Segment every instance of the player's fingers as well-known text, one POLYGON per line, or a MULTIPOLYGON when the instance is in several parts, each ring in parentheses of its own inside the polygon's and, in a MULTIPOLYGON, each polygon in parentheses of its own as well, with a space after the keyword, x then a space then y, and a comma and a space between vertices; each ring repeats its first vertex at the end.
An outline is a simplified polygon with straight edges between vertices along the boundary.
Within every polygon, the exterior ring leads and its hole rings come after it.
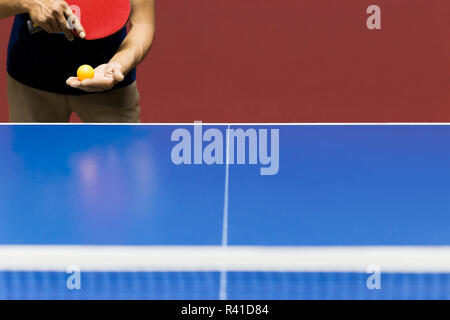
POLYGON ((114 79, 114 81, 119 82, 124 80, 124 76, 121 70, 121 68, 120 64, 114 63, 110 64, 108 64, 105 69, 105 75, 114 79))
POLYGON ((86 79, 81 82, 81 86, 84 88, 87 88, 98 91, 102 91, 111 89, 113 85, 112 81, 108 80, 87 79, 86 79))
POLYGON ((105 86, 104 81, 103 81, 96 79, 86 79, 82 81, 81 84, 83 87, 98 88, 102 88, 105 86))
POLYGON ((53 29, 50 23, 44 23, 39 26, 46 32, 52 34, 50 33, 54 33, 53 29))
POLYGON ((76 33, 81 39, 85 39, 86 35, 86 33, 78 17, 75 14, 71 16, 71 22, 73 29, 76 33))
POLYGON ((77 77, 71 77, 66 80, 66 84, 71 87, 77 89, 79 89, 86 92, 93 92, 93 89, 89 87, 83 87, 81 83, 77 77))
POLYGON ((80 89, 87 92, 102 92, 110 89, 113 87, 113 83, 111 79, 86 79, 81 82, 81 84, 79 88, 80 89))
POLYGON ((71 77, 66 80, 66 84, 70 86, 75 88, 79 88, 81 85, 81 81, 76 77, 71 77))
POLYGON ((113 75, 115 81, 119 81, 119 82, 124 80, 124 76, 121 70, 121 66, 118 64, 114 64, 112 69, 113 75))
POLYGON ((51 29, 51 33, 57 33, 62 31, 58 23, 57 22, 56 17, 55 19, 49 20, 48 23, 49 24, 51 29))
POLYGON ((119 82, 124 80, 124 76, 119 69, 117 72, 116 70, 113 74, 114 78, 114 80, 119 82))
POLYGON ((66 81, 66 82, 70 82, 77 81, 79 82, 78 77, 69 77, 66 81))
POLYGON ((108 64, 105 66, 104 73, 106 75, 112 75, 113 73, 113 66, 112 64, 108 64))
POLYGON ((112 65, 109 64, 105 67, 104 72, 104 76, 109 79, 114 78, 114 70, 112 65))
POLYGON ((85 37, 85 31, 78 16, 74 13, 70 7, 67 7, 67 9, 65 9, 65 15, 70 29, 74 31, 80 38, 84 39, 85 37))
POLYGON ((69 41, 72 41, 74 38, 74 36, 63 13, 62 13, 58 15, 57 20, 58 23, 61 30, 69 41))

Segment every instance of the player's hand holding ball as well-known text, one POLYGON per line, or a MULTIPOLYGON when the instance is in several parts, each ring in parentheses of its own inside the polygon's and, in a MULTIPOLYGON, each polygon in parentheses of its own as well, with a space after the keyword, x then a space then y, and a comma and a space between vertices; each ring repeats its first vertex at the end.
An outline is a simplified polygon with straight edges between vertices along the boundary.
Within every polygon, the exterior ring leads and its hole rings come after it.
POLYGON ((26 9, 30 16, 31 20, 36 27, 40 27, 48 33, 64 33, 67 39, 71 41, 75 38, 74 32, 81 38, 85 38, 85 32, 79 20, 67 3, 63 0, 22 0, 24 8, 26 9))
POLYGON ((119 82, 124 81, 124 76, 122 72, 122 66, 118 63, 114 63, 103 64, 94 69, 86 65, 81 66, 78 70, 77 77, 70 77, 66 82, 69 86, 88 92, 101 92, 106 91, 111 89, 119 82))

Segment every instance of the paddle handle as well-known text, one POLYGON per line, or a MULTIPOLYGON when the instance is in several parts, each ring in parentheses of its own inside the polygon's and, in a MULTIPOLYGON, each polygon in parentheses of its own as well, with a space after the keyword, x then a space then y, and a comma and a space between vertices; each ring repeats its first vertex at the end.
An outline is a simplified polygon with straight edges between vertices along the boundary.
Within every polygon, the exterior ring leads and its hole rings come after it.
POLYGON ((39 32, 43 30, 41 27, 37 26, 32 22, 34 21, 28 20, 27 23, 28 28, 30 33, 33 34, 39 32))
MULTIPOLYGON (((27 23, 28 28, 30 33, 33 34, 37 33, 38 32, 43 31, 43 29, 41 27, 37 26, 30 20, 28 20, 27 23)), ((55 33, 58 34, 65 34, 62 32, 58 32, 60 33, 55 33)))

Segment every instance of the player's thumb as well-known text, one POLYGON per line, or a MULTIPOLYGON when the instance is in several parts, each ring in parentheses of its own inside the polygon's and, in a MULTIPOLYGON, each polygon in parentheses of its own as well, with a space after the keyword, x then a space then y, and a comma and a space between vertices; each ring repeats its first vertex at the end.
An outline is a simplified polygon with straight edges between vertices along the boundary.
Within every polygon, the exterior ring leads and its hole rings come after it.
POLYGON ((124 76, 120 69, 119 68, 115 68, 113 71, 113 75, 115 80, 118 81, 122 81, 124 80, 124 76))
POLYGON ((121 70, 121 65, 116 63, 112 65, 111 71, 113 75, 115 81, 122 81, 124 80, 124 76, 121 70))

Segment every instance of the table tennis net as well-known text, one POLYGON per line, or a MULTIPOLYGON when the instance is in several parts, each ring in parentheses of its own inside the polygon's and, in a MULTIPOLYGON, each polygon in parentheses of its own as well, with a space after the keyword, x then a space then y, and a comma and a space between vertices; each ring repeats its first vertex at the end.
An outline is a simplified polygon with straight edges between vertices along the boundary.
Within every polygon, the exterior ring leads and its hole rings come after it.
POLYGON ((0 299, 130 299, 171 300, 214 300, 218 299, 241 300, 356 299, 450 299, 449 248, 416 248, 402 249, 358 248, 354 249, 340 248, 232 248, 224 249, 219 247, 199 248, 88 248, 56 248, 30 247, 26 248, 11 247, 0 249, 0 299), (378 275, 379 287, 369 278, 375 274, 367 271, 366 264, 378 262, 381 270, 378 275), (72 267, 74 262, 80 263, 79 287, 74 287, 74 273, 66 270, 70 262, 72 267))

